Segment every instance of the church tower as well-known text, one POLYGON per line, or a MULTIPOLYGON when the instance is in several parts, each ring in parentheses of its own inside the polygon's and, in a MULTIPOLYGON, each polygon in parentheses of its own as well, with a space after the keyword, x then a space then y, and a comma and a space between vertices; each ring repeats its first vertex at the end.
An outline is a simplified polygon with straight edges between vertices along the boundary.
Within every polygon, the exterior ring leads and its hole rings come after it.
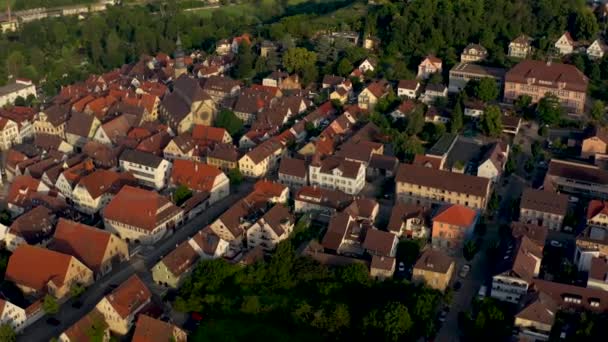
POLYGON ((182 45, 180 37, 178 35, 176 43, 176 50, 174 54, 175 63, 174 64, 174 78, 176 79, 183 74, 185 74, 187 71, 184 60, 184 53, 182 49, 182 45))

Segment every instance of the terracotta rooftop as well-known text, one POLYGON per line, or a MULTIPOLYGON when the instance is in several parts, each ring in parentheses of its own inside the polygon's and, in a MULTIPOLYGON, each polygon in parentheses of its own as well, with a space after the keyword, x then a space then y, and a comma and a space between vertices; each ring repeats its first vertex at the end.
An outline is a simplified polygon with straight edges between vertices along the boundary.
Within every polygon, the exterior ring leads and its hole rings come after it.
POLYGON ((537 244, 541 249, 544 248, 545 243, 548 235, 548 228, 543 226, 539 226, 534 224, 530 224, 519 222, 512 222, 511 227, 511 232, 513 237, 518 239, 524 236, 528 237, 531 241, 537 244))
POLYGON ((107 329, 108 325, 105 321, 105 317, 96 309, 94 309, 87 314, 67 329, 64 332, 71 341, 84 342, 94 342, 90 335, 93 329, 99 329, 101 326, 107 329))
POLYGON ((198 262, 200 258, 197 252, 193 248, 190 244, 188 239, 180 244, 168 254, 164 257, 163 257, 161 261, 165 266, 175 277, 179 277, 190 269, 198 262))
POLYGON ((72 256, 52 251, 45 248, 32 246, 25 244, 19 246, 10 257, 5 275, 6 279, 20 285, 23 285, 38 291, 44 291, 48 283, 52 282, 58 287, 62 286, 68 273, 72 256))
POLYGON ((156 319, 144 314, 140 314, 137 321, 135 331, 131 342, 163 342, 167 341, 178 342, 186 342, 187 338, 187 334, 176 326, 166 322, 156 319))
POLYGON ((592 219, 598 215, 602 214, 608 216, 608 206, 606 202, 604 201, 594 199, 589 202, 589 203, 587 211, 587 217, 586 215, 587 220, 588 220, 592 219))
POLYGON ((345 208, 353 201, 353 197, 345 193, 338 190, 333 190, 312 186, 304 186, 296 192, 295 199, 297 201, 301 201, 310 203, 325 207, 341 210, 345 208))
POLYGON ((486 178, 473 176, 464 174, 454 173, 416 165, 401 163, 396 176, 396 182, 402 182, 429 187, 437 189, 467 194, 482 197, 486 196, 489 188, 490 180, 486 178))
POLYGON ((424 207, 416 204, 396 203, 392 209, 388 225, 387 227, 389 231, 394 232, 400 232, 406 220, 410 219, 415 218, 422 220, 422 222, 426 222, 429 214, 428 210, 424 207))
POLYGON ((433 222, 439 222, 461 227, 470 227, 475 221, 477 217, 477 211, 462 205, 455 204, 453 205, 444 205, 433 218, 433 222))
POLYGON ((222 143, 225 135, 227 134, 227 131, 223 128, 201 125, 195 125, 192 132, 192 136, 194 139, 207 140, 212 141, 218 143, 222 143))
POLYGON ((391 256, 391 252, 394 245, 395 240, 397 239, 394 234, 376 229, 368 229, 364 239, 363 246, 365 249, 373 251, 374 254, 385 256, 391 256))
POLYGON ((208 152, 207 157, 209 158, 213 158, 225 161, 234 162, 234 163, 238 162, 239 152, 233 144, 224 143, 220 143, 222 144, 217 144, 208 152))
POLYGON ((106 207, 103 214, 104 219, 116 221, 151 232, 161 223, 177 215, 182 210, 173 204, 166 198, 154 191, 150 191, 134 187, 127 185, 122 188, 106 207))
POLYGON ((170 180, 172 184, 179 185, 184 185, 190 189, 198 191, 202 191, 211 192, 218 181, 221 180, 223 173, 217 167, 202 163, 190 160, 176 159, 173 164, 170 180))
POLYGON ((385 256, 381 256, 373 255, 372 257, 371 266, 369 266, 373 269, 377 269, 386 270, 388 271, 393 270, 396 262, 396 259, 392 257, 385 256))
POLYGON ((118 193, 123 186, 128 184, 133 185, 137 183, 136 179, 129 172, 119 172, 102 169, 99 169, 81 178, 78 184, 84 187, 93 199, 96 199, 103 194, 108 193, 114 194, 118 193))
POLYGON ((291 158, 287 157, 283 157, 281 160, 278 173, 281 174, 302 178, 306 178, 307 170, 306 161, 299 159, 291 158))
POLYGON ((151 293, 144 283, 138 276, 134 274, 108 295, 105 297, 116 311, 122 318, 126 318, 130 315, 134 315, 139 308, 151 299, 151 293))
POLYGON ((36 245, 45 240, 49 239, 52 234, 56 218, 49 209, 43 206, 38 206, 33 209, 27 211, 20 216, 16 218, 14 222, 10 225, 10 232, 15 235, 23 238, 29 245, 36 245))
POLYGON ((57 224, 53 240, 48 248, 58 252, 76 257, 80 261, 91 270, 96 273, 101 271, 101 266, 107 251, 108 245, 110 243, 112 236, 110 232, 83 224, 61 218, 57 224), (84 245, 82 241, 88 241, 84 245))
POLYGON ((509 70, 505 76, 505 82, 511 82, 531 85, 532 86, 541 86, 547 88, 563 89, 571 91, 582 92, 586 92, 589 80, 582 72, 572 65, 552 62, 548 63, 543 61, 531 60, 526 60, 521 62, 509 70))

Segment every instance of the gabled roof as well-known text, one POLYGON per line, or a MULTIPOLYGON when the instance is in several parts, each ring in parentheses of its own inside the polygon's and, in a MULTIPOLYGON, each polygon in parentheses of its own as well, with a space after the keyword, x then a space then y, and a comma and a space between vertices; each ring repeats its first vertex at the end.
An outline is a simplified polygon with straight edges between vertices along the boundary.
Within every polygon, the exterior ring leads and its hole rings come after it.
POLYGON ((341 210, 345 208, 353 201, 353 197, 341 191, 326 189, 314 186, 304 186, 298 190, 295 196, 295 200, 306 202, 338 210, 341 210))
POLYGON ((134 185, 137 181, 131 173, 125 172, 119 172, 102 169, 98 169, 82 178, 78 184, 84 187, 92 198, 95 199, 103 194, 108 193, 114 194, 118 193, 123 186, 127 184, 134 185))
POLYGON ((8 280, 20 285, 23 285, 38 291, 44 290, 49 282, 53 282, 58 287, 62 286, 66 278, 73 257, 69 255, 56 252, 40 247, 23 244, 18 247, 13 253, 9 259, 5 277, 8 280))
POLYGON ((164 160, 164 159, 151 153, 144 152, 137 150, 126 149, 121 155, 120 158, 121 161, 125 161, 133 163, 138 165, 142 165, 147 166, 153 168, 157 168, 164 160))
POLYGON ((547 63, 543 61, 529 60, 524 60, 509 70, 505 76, 505 82, 513 82, 522 84, 539 85, 551 88, 580 92, 586 92, 588 84, 588 78, 582 72, 572 65, 552 62, 553 63, 547 63))
POLYGON ((359 171, 363 166, 360 162, 351 161, 340 157, 329 156, 321 161, 320 168, 320 173, 333 174, 334 170, 339 170, 341 173, 341 177, 356 179, 358 175, 359 171))
POLYGON ((305 160, 286 157, 283 157, 281 160, 278 173, 290 176, 293 176, 301 178, 305 178, 307 173, 307 166, 305 160))
POLYGON ((526 188, 522 193, 520 208, 565 216, 568 208, 568 196, 565 195, 543 190, 538 190, 531 188, 526 188))
POLYGON ((398 84, 398 89, 416 90, 418 87, 420 83, 418 80, 400 80, 398 84))
POLYGON ((368 229, 365 235, 365 238, 363 243, 363 247, 368 250, 373 251, 373 253, 385 256, 391 256, 391 252, 394 245, 394 243, 397 238, 394 234, 376 229, 368 229))
POLYGON ((178 332, 182 330, 176 326, 166 322, 141 314, 138 317, 134 334, 131 342, 164 342, 168 341, 177 342, 186 342, 186 333, 182 331, 180 335, 178 332))
POLYGON ((433 218, 433 222, 439 222, 444 223, 455 226, 464 227, 470 227, 475 221, 477 217, 477 211, 468 207, 462 205, 456 204, 443 206, 439 211, 433 218))
POLYGON ((380 80, 372 83, 368 85, 366 89, 373 94, 376 98, 380 98, 388 94, 390 88, 390 84, 385 80, 380 80))
POLYGON ((524 236, 525 236, 533 242, 537 244, 543 250, 548 234, 548 228, 544 226, 538 226, 538 225, 519 222, 512 222, 511 227, 511 233, 514 239, 519 239, 524 236))
POLYGON ((134 187, 127 185, 122 188, 106 207, 103 214, 104 219, 114 220, 131 226, 150 231, 156 228, 159 223, 178 214, 181 210, 173 204, 166 198, 154 191, 150 191, 134 187))
POLYGON ((79 342, 94 342, 94 340, 90 335, 92 330, 101 328, 108 329, 108 326, 103 315, 96 309, 94 309, 87 314, 63 332, 68 337, 70 341, 79 342))
POLYGON ((600 200, 594 199, 589 202, 589 203, 587 211, 587 217, 586 215, 587 220, 593 219, 595 217, 600 214, 602 214, 608 216, 608 207, 607 202, 600 200))
POLYGON ((425 207, 419 205, 406 203, 396 203, 392 209, 387 229, 393 232, 399 232, 401 228, 405 221, 412 218, 416 218, 421 219, 424 223, 427 219, 428 211, 425 207))
POLYGON ((452 191, 476 196, 485 197, 488 191, 490 180, 486 178, 456 173, 415 165, 401 163, 396 176, 396 182, 403 182, 440 189, 448 191, 452 191))
POLYGON ((262 219, 275 233, 279 237, 283 236, 286 232, 285 231, 284 226, 294 224, 294 217, 290 212, 288 208, 281 204, 276 204, 266 213, 263 215, 262 219))
POLYGON ((213 158, 231 162, 238 162, 239 152, 233 144, 223 143, 220 144, 216 144, 207 154, 208 158, 213 158))
POLYGON ((216 182, 223 174, 217 167, 194 161, 188 160, 176 159, 173 164, 173 167, 171 171, 171 183, 177 185, 183 185, 193 190, 200 191, 212 192, 214 186, 216 182))
POLYGON ((34 209, 27 211, 17 218, 10 226, 10 232, 15 235, 23 238, 29 245, 36 245, 49 238, 52 234, 56 218, 49 209, 43 206, 36 206, 34 209))
POLYGON ((130 315, 137 314, 136 310, 145 303, 151 299, 151 293, 141 279, 135 274, 134 274, 108 295, 105 297, 116 311, 122 318, 126 318, 130 315))
POLYGON ((180 244, 168 254, 162 258, 161 262, 175 277, 179 277, 186 272, 196 265, 200 258, 198 254, 190 244, 188 239, 180 244))
POLYGON ((192 133, 192 138, 196 139, 213 141, 214 142, 219 143, 223 142, 223 139, 227 132, 224 128, 221 128, 203 125, 194 125, 192 133))
POLYGON ((444 274, 448 272, 450 267, 454 264, 454 259, 449 256, 440 250, 434 249, 429 248, 424 251, 415 263, 414 268, 418 270, 431 271, 431 272, 440 273, 444 274))
POLYGON ((328 228, 321 242, 324 248, 336 251, 338 250, 350 225, 358 225, 355 221, 348 213, 344 212, 339 212, 332 216, 328 225, 328 228))
POLYGON ((112 236, 111 232, 83 224, 60 218, 57 224, 53 240, 49 246, 49 249, 75 257, 91 270, 96 273, 100 271, 112 236))

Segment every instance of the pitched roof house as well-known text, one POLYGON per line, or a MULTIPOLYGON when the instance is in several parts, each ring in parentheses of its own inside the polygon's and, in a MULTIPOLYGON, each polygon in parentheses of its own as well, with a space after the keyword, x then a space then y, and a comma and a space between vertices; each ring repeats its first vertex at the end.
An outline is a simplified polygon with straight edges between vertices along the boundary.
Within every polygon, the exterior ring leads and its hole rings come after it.
POLYGON ((9 251, 13 251, 19 246, 23 244, 45 246, 48 242, 53 234, 56 217, 50 210, 43 206, 38 206, 21 215, 14 220, 5 236, 6 247, 9 251))
POLYGON ((185 331, 172 324, 156 319, 144 314, 138 315, 138 318, 134 334, 131 342, 158 342, 162 341, 183 342, 187 342, 187 335, 185 331))
POLYGON ((97 310, 93 309, 79 320, 67 329, 59 336, 59 340, 63 342, 93 342, 93 338, 91 338, 91 331, 101 329, 102 333, 102 341, 109 341, 110 337, 109 329, 103 315, 97 310))
POLYGON ((123 261, 129 259, 128 245, 116 236, 104 230, 61 218, 60 218, 57 224, 53 240, 49 245, 49 249, 62 253, 74 256, 92 271, 99 277, 111 271, 114 263, 123 261), (87 244, 82 243, 87 240, 87 244))
POLYGON ((418 68, 417 78, 423 79, 427 79, 433 74, 438 72, 442 72, 442 60, 432 55, 429 55, 423 59, 419 65, 418 68))
POLYGON ((547 227, 552 230, 560 230, 568 210, 568 196, 561 194, 543 190, 537 190, 530 188, 525 188, 521 197, 520 210, 520 221, 530 223, 535 223, 547 227))
POLYGON ((103 212, 104 224, 105 228, 116 233, 123 239, 130 241, 136 240, 148 244, 155 243, 171 230, 181 223, 183 215, 183 210, 177 207, 168 199, 154 191, 150 191, 126 185, 122 188, 106 207, 103 212))
POLYGON ((8 280, 16 284, 26 295, 37 296, 48 293, 58 299, 61 299, 68 295, 73 285, 78 284, 85 286, 92 284, 93 280, 93 272, 73 256, 52 251, 44 248, 26 245, 20 245, 13 253, 9 259, 5 277, 8 280))
POLYGON ((567 55, 573 53, 574 49, 576 46, 576 42, 572 37, 568 31, 565 31, 555 43, 554 46, 557 51, 562 55, 567 55))
POLYGON ((170 178, 170 185, 175 186, 183 185, 194 191, 208 192, 210 195, 210 205, 224 198, 229 195, 229 190, 230 186, 228 177, 222 171, 215 167, 202 163, 186 160, 174 160, 170 178))
POLYGON ((151 301, 152 293, 138 276, 135 274, 128 279, 107 295, 96 305, 96 309, 103 315, 111 331, 119 335, 125 335, 130 329, 133 324, 138 313, 142 311, 151 301))
POLYGON ((429 248, 423 252, 414 265, 412 277, 412 281, 419 283, 423 283, 432 288, 443 291, 449 286, 455 267, 455 260, 445 253, 439 250, 429 248))
POLYGON ((104 208, 114 195, 118 193, 123 186, 128 185, 134 185, 138 182, 129 172, 119 172, 102 169, 98 169, 81 178, 74 188, 72 196, 76 209, 88 214, 93 214, 104 208))
POLYGON ((452 204, 443 206, 433 217, 432 238, 432 243, 434 247, 442 248, 451 251, 461 248, 465 240, 472 236, 478 217, 478 211, 463 205, 452 204))

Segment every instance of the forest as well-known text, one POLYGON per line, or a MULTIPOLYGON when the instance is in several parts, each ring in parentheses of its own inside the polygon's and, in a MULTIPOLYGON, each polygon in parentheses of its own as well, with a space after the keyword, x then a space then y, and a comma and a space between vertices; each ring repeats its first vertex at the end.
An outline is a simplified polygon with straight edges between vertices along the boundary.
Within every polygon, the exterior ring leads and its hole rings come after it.
MULTIPOLYGON (((211 52, 217 40, 248 32, 262 39, 288 41, 313 51, 320 49, 313 41, 319 32, 349 30, 377 36, 381 39, 377 53, 380 69, 378 73, 391 81, 410 77, 421 57, 433 53, 442 58, 446 70, 457 61, 459 51, 470 42, 479 42, 490 50, 490 64, 508 66, 514 63, 504 56, 508 42, 522 33, 536 38, 537 58, 549 52, 553 42, 566 30, 570 30, 577 40, 591 40, 603 27, 582 0, 423 0, 384 2, 373 7, 361 1, 322 1, 292 2, 288 0, 254 0, 254 11, 239 11, 219 10, 210 15, 201 15, 197 12, 183 12, 175 2, 159 5, 114 7, 81 21, 74 17, 54 18, 24 24, 21 31, 0 36, 0 84, 6 83, 10 77, 24 77, 43 82, 43 88, 52 96, 60 86, 83 78, 90 73, 104 71, 135 60, 142 54, 151 54, 161 51, 172 53, 178 32, 187 50, 198 49, 211 52)), ((316 65, 319 71, 312 76, 321 77, 324 72, 332 71, 337 72, 341 62, 343 67, 358 61, 362 54, 345 55, 341 53, 330 58, 318 58, 316 65)), ((595 67, 590 66, 587 72, 605 74, 605 63, 595 67)))
POLYGON ((206 341, 219 338, 226 341, 235 341, 242 337, 255 335, 259 339, 303 341, 312 337, 318 340, 358 340, 362 336, 373 341, 415 340, 419 337, 430 337, 436 332, 435 315, 439 305, 450 299, 438 291, 404 281, 389 280, 382 282, 370 279, 367 265, 357 264, 335 268, 328 268, 310 259, 297 256, 290 242, 286 241, 280 244, 277 250, 267 262, 259 262, 246 267, 230 264, 223 260, 202 261, 181 288, 173 305, 177 311, 201 313, 204 322, 191 338, 196 341, 206 341))

